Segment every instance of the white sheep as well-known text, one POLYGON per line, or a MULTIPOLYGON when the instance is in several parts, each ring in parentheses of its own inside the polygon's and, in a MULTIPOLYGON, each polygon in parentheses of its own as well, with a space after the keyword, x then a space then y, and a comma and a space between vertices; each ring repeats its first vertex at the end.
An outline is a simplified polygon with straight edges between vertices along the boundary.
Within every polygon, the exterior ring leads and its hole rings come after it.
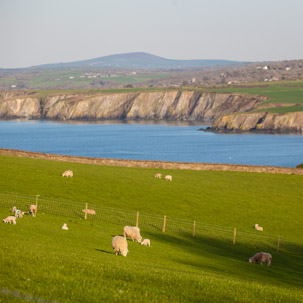
POLYGON ((4 223, 8 223, 16 225, 16 217, 14 216, 8 216, 7 218, 3 219, 3 221, 4 223))
POLYGON ((36 216, 37 210, 37 206, 35 205, 30 205, 29 212, 30 215, 34 217, 36 216))
POLYGON ((88 214, 95 215, 96 215, 96 211, 92 209, 86 209, 82 210, 83 212, 88 214))
POLYGON ((70 170, 65 171, 62 175, 62 177, 73 177, 73 172, 70 170))
POLYGON ((255 223, 254 228, 259 231, 263 231, 263 227, 262 227, 257 224, 256 225, 255 223))
POLYGON ((114 250, 116 255, 118 255, 119 253, 123 256, 126 257, 128 252, 128 244, 126 238, 121 236, 114 236, 112 240, 112 247, 114 250))
POLYGON ((144 239, 141 243, 141 245, 148 246, 150 247, 150 240, 148 239, 144 239))
POLYGON ((64 223, 61 229, 64 230, 68 230, 70 228, 68 228, 66 223, 64 223))
POLYGON ((132 239, 133 241, 137 241, 137 242, 141 243, 142 239, 142 238, 140 234, 140 229, 138 227, 134 226, 135 227, 128 226, 124 226, 123 233, 124 233, 124 237, 132 239))
POLYGON ((16 218, 22 218, 24 214, 24 212, 23 212, 20 210, 19 210, 14 206, 12 210, 12 211, 15 215, 16 218))
POLYGON ((158 173, 154 175, 154 178, 160 178, 158 179, 162 178, 162 174, 160 173, 158 173))
POLYGON ((170 175, 166 175, 165 178, 165 180, 170 181, 172 181, 172 176, 170 175))
POLYGON ((249 258, 249 262, 252 263, 261 263, 259 264, 263 265, 263 263, 267 263, 268 266, 272 265, 271 264, 272 259, 272 255, 269 253, 264 252, 260 252, 256 254, 253 257, 249 258))

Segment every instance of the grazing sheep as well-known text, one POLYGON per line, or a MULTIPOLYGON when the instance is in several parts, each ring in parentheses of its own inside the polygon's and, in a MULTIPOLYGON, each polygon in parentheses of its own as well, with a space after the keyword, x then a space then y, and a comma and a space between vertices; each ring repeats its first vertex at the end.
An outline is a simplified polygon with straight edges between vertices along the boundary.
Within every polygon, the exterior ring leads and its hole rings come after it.
POLYGON ((24 212, 23 212, 20 210, 19 210, 14 206, 12 210, 12 211, 15 215, 16 218, 22 218, 24 214, 24 212))
POLYGON ((62 177, 73 177, 73 172, 70 170, 65 171, 62 175, 62 177))
POLYGON ((256 225, 255 223, 254 228, 259 231, 263 231, 263 227, 262 227, 257 224, 256 225))
POLYGON ((172 176, 170 175, 166 175, 165 178, 165 180, 170 181, 172 181, 172 176))
POLYGON ((154 178, 160 178, 158 179, 162 178, 162 174, 160 173, 158 173, 154 175, 154 178))
POLYGON ((12 222, 15 226, 16 224, 16 217, 14 216, 8 216, 7 218, 3 219, 4 224, 5 223, 9 223, 12 224, 12 222))
POLYGON ((114 250, 116 255, 120 254, 119 253, 123 256, 126 257, 128 252, 128 245, 127 241, 125 237, 117 236, 115 236, 112 240, 112 247, 114 250))
POLYGON ((140 234, 140 229, 137 227, 124 226, 123 233, 124 231, 124 237, 132 239, 133 241, 137 241, 137 242, 141 243, 142 239, 142 238, 140 234))
POLYGON ((92 209, 86 209, 82 210, 83 212, 88 214, 95 215, 96 215, 96 211, 92 209))
POLYGON ((30 205, 29 212, 30 215, 34 217, 36 216, 37 210, 37 206, 35 205, 30 205))
POLYGON ((263 263, 267 263, 268 266, 272 265, 271 264, 272 259, 272 255, 269 253, 263 252, 259 252, 249 259, 249 262, 252 263, 261 263, 259 264, 263 265, 263 263))
POLYGON ((148 246, 150 247, 150 240, 148 239, 144 239, 141 243, 141 245, 148 246))
POLYGON ((65 222, 62 227, 63 230, 68 230, 67 224, 65 222))

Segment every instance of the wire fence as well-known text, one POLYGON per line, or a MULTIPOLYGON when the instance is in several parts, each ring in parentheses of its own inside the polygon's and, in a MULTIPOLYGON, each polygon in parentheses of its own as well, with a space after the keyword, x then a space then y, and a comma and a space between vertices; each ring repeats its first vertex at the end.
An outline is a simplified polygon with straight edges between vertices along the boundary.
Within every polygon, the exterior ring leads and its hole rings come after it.
POLYGON ((272 237, 254 233, 240 231, 235 229, 226 228, 207 224, 199 222, 180 219, 157 215, 146 214, 116 209, 78 202, 65 201, 49 198, 37 196, 28 196, 11 193, 0 192, 0 206, 6 208, 12 209, 15 205, 17 209, 24 211, 28 211, 31 205, 37 205, 37 216, 40 213, 64 216, 71 218, 81 218, 98 222, 103 222, 120 225, 139 226, 141 230, 164 232, 183 234, 193 237, 206 239, 214 241, 224 241, 231 244, 238 245, 250 245, 264 250, 267 249, 303 253, 303 244, 290 241, 277 235, 276 237, 272 237), (95 211, 95 214, 90 214, 90 210, 95 211))

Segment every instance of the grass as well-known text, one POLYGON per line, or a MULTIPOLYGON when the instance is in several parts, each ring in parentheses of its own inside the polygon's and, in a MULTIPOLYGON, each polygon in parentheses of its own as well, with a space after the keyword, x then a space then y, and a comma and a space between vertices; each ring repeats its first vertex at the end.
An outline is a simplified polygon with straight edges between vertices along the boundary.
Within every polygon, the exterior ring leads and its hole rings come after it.
POLYGON ((270 100, 264 102, 264 104, 271 103, 284 103, 299 104, 303 104, 303 82, 295 82, 297 83, 289 82, 282 82, 278 83, 272 84, 266 86, 261 84, 256 86, 256 84, 236 87, 232 87, 216 88, 212 91, 223 92, 245 93, 253 95, 259 95, 266 96, 270 98, 270 100))
MULTIPOLYGON (((17 221, 17 225, 0 224, 0 302, 48 301, 69 302, 257 302, 303 302, 302 284, 303 262, 302 254, 272 251, 273 263, 271 267, 247 263, 248 258, 261 249, 249 241, 235 245, 213 238, 193 238, 187 235, 145 231, 141 230, 143 237, 151 239, 151 249, 128 240, 130 252, 126 258, 114 255, 111 246, 112 236, 121 234, 123 226, 39 213, 35 219, 27 215, 17 221), (63 232, 60 228, 66 222, 71 230, 63 232)), ((302 211, 303 176, 248 173, 149 169, 109 167, 0 156, 0 189, 26 195, 38 193, 42 196, 92 203, 98 205, 148 213, 160 214, 228 227, 236 226, 240 230, 253 232, 252 225, 256 222, 263 226, 265 235, 278 234, 293 241, 302 252, 302 211), (173 175, 175 181, 169 182, 152 178, 155 171, 173 175), (59 175, 66 169, 74 170, 74 179, 64 179, 59 175)), ((0 206, 0 214, 3 218, 10 214, 8 209, 0 206)))
MULTIPOLYGON (((106 77, 88 78, 88 76, 81 78, 80 77, 85 71, 71 69, 71 70, 64 71, 60 70, 42 70, 35 73, 25 73, 20 75, 16 77, 0 77, 0 83, 7 83, 20 85, 21 83, 25 85, 31 89, 39 89, 57 87, 63 87, 67 85, 75 87, 83 87, 90 86, 94 80, 103 81, 111 81, 123 84, 132 83, 138 83, 146 81, 153 79, 159 79, 168 78, 172 75, 168 73, 158 74, 140 74, 134 75, 118 74, 114 77, 106 77), (75 77, 71 80, 70 77, 75 77)), ((97 71, 93 70, 89 71, 93 74, 97 74, 97 71)))
POLYGON ((289 106, 273 108, 263 108, 256 111, 262 112, 277 113, 281 114, 285 113, 296 112, 303 111, 303 105, 297 105, 293 106, 289 106))

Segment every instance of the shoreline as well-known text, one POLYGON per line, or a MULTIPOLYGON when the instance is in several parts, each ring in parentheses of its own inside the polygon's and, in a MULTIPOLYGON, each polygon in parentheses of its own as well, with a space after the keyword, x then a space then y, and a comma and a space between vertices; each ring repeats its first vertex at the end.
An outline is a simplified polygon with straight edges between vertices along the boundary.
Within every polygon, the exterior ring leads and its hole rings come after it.
POLYGON ((230 164, 203 163, 187 162, 174 162, 164 161, 142 160, 127 160, 121 159, 99 158, 72 156, 26 151, 10 149, 0 148, 0 155, 20 157, 44 160, 88 164, 94 165, 124 167, 146 168, 169 169, 197 170, 206 171, 222 171, 245 172, 285 174, 303 175, 303 169, 296 168, 269 166, 244 165, 230 164))

